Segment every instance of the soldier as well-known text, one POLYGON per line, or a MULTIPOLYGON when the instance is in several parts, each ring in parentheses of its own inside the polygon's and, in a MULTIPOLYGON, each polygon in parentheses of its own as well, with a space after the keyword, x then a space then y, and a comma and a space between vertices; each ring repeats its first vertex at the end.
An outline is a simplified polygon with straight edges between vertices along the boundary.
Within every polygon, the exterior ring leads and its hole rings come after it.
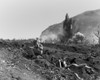
POLYGON ((34 45, 35 43, 33 50, 35 54, 35 55, 39 55, 43 54, 43 48, 42 44, 41 44, 39 39, 37 38, 36 38, 35 42, 34 45))
POLYGON ((42 55, 43 53, 43 46, 40 42, 40 39, 38 37, 37 39, 38 51, 39 49, 42 55))

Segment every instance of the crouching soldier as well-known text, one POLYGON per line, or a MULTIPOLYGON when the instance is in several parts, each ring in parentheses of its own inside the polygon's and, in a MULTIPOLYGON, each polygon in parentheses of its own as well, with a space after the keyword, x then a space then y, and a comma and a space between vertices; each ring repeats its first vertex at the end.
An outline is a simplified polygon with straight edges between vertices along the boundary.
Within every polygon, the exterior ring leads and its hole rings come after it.
POLYGON ((43 46, 40 41, 41 40, 37 38, 37 43, 38 49, 41 53, 42 55, 43 53, 43 46))
POLYGON ((42 44, 41 44, 39 39, 37 38, 34 42, 35 44, 33 50, 35 55, 38 56, 43 54, 43 48, 42 44))

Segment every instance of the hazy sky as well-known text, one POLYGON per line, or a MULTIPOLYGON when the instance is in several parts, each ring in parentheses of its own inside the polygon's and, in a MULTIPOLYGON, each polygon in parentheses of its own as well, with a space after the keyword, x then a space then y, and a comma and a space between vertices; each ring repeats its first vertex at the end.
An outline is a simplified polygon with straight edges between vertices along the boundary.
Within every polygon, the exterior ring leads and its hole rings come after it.
POLYGON ((85 11, 89 10, 100 9, 100 0, 0 0, 0 38, 7 39, 7 38, 10 39, 17 38, 15 39, 26 38, 33 38, 38 37, 43 30, 49 26, 56 23, 60 22, 65 19, 64 18, 66 13, 69 13, 69 16, 73 16, 85 11))

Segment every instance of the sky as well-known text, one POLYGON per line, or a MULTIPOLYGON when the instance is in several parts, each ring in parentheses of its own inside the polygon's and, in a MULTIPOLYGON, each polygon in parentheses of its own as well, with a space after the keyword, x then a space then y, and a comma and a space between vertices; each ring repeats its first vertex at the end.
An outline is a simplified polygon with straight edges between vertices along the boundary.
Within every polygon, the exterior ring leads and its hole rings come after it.
POLYGON ((65 17, 66 13, 68 13, 70 17, 74 16, 88 10, 91 10, 100 9, 100 0, 0 0, 0 38, 5 39, 22 39, 35 38, 40 36, 41 32, 47 28, 49 26, 53 24, 55 24, 63 21, 65 17))

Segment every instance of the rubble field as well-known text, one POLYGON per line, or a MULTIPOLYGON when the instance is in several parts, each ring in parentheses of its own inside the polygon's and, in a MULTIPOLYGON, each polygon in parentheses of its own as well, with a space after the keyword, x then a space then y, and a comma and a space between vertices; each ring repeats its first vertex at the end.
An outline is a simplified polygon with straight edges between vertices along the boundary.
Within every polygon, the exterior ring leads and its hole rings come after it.
POLYGON ((36 41, 37 40, 4 40, 0 41, 0 80, 100 80, 100 45, 92 45, 74 44, 63 44, 55 43, 57 44, 47 43, 38 43, 44 48, 39 47, 36 41))

